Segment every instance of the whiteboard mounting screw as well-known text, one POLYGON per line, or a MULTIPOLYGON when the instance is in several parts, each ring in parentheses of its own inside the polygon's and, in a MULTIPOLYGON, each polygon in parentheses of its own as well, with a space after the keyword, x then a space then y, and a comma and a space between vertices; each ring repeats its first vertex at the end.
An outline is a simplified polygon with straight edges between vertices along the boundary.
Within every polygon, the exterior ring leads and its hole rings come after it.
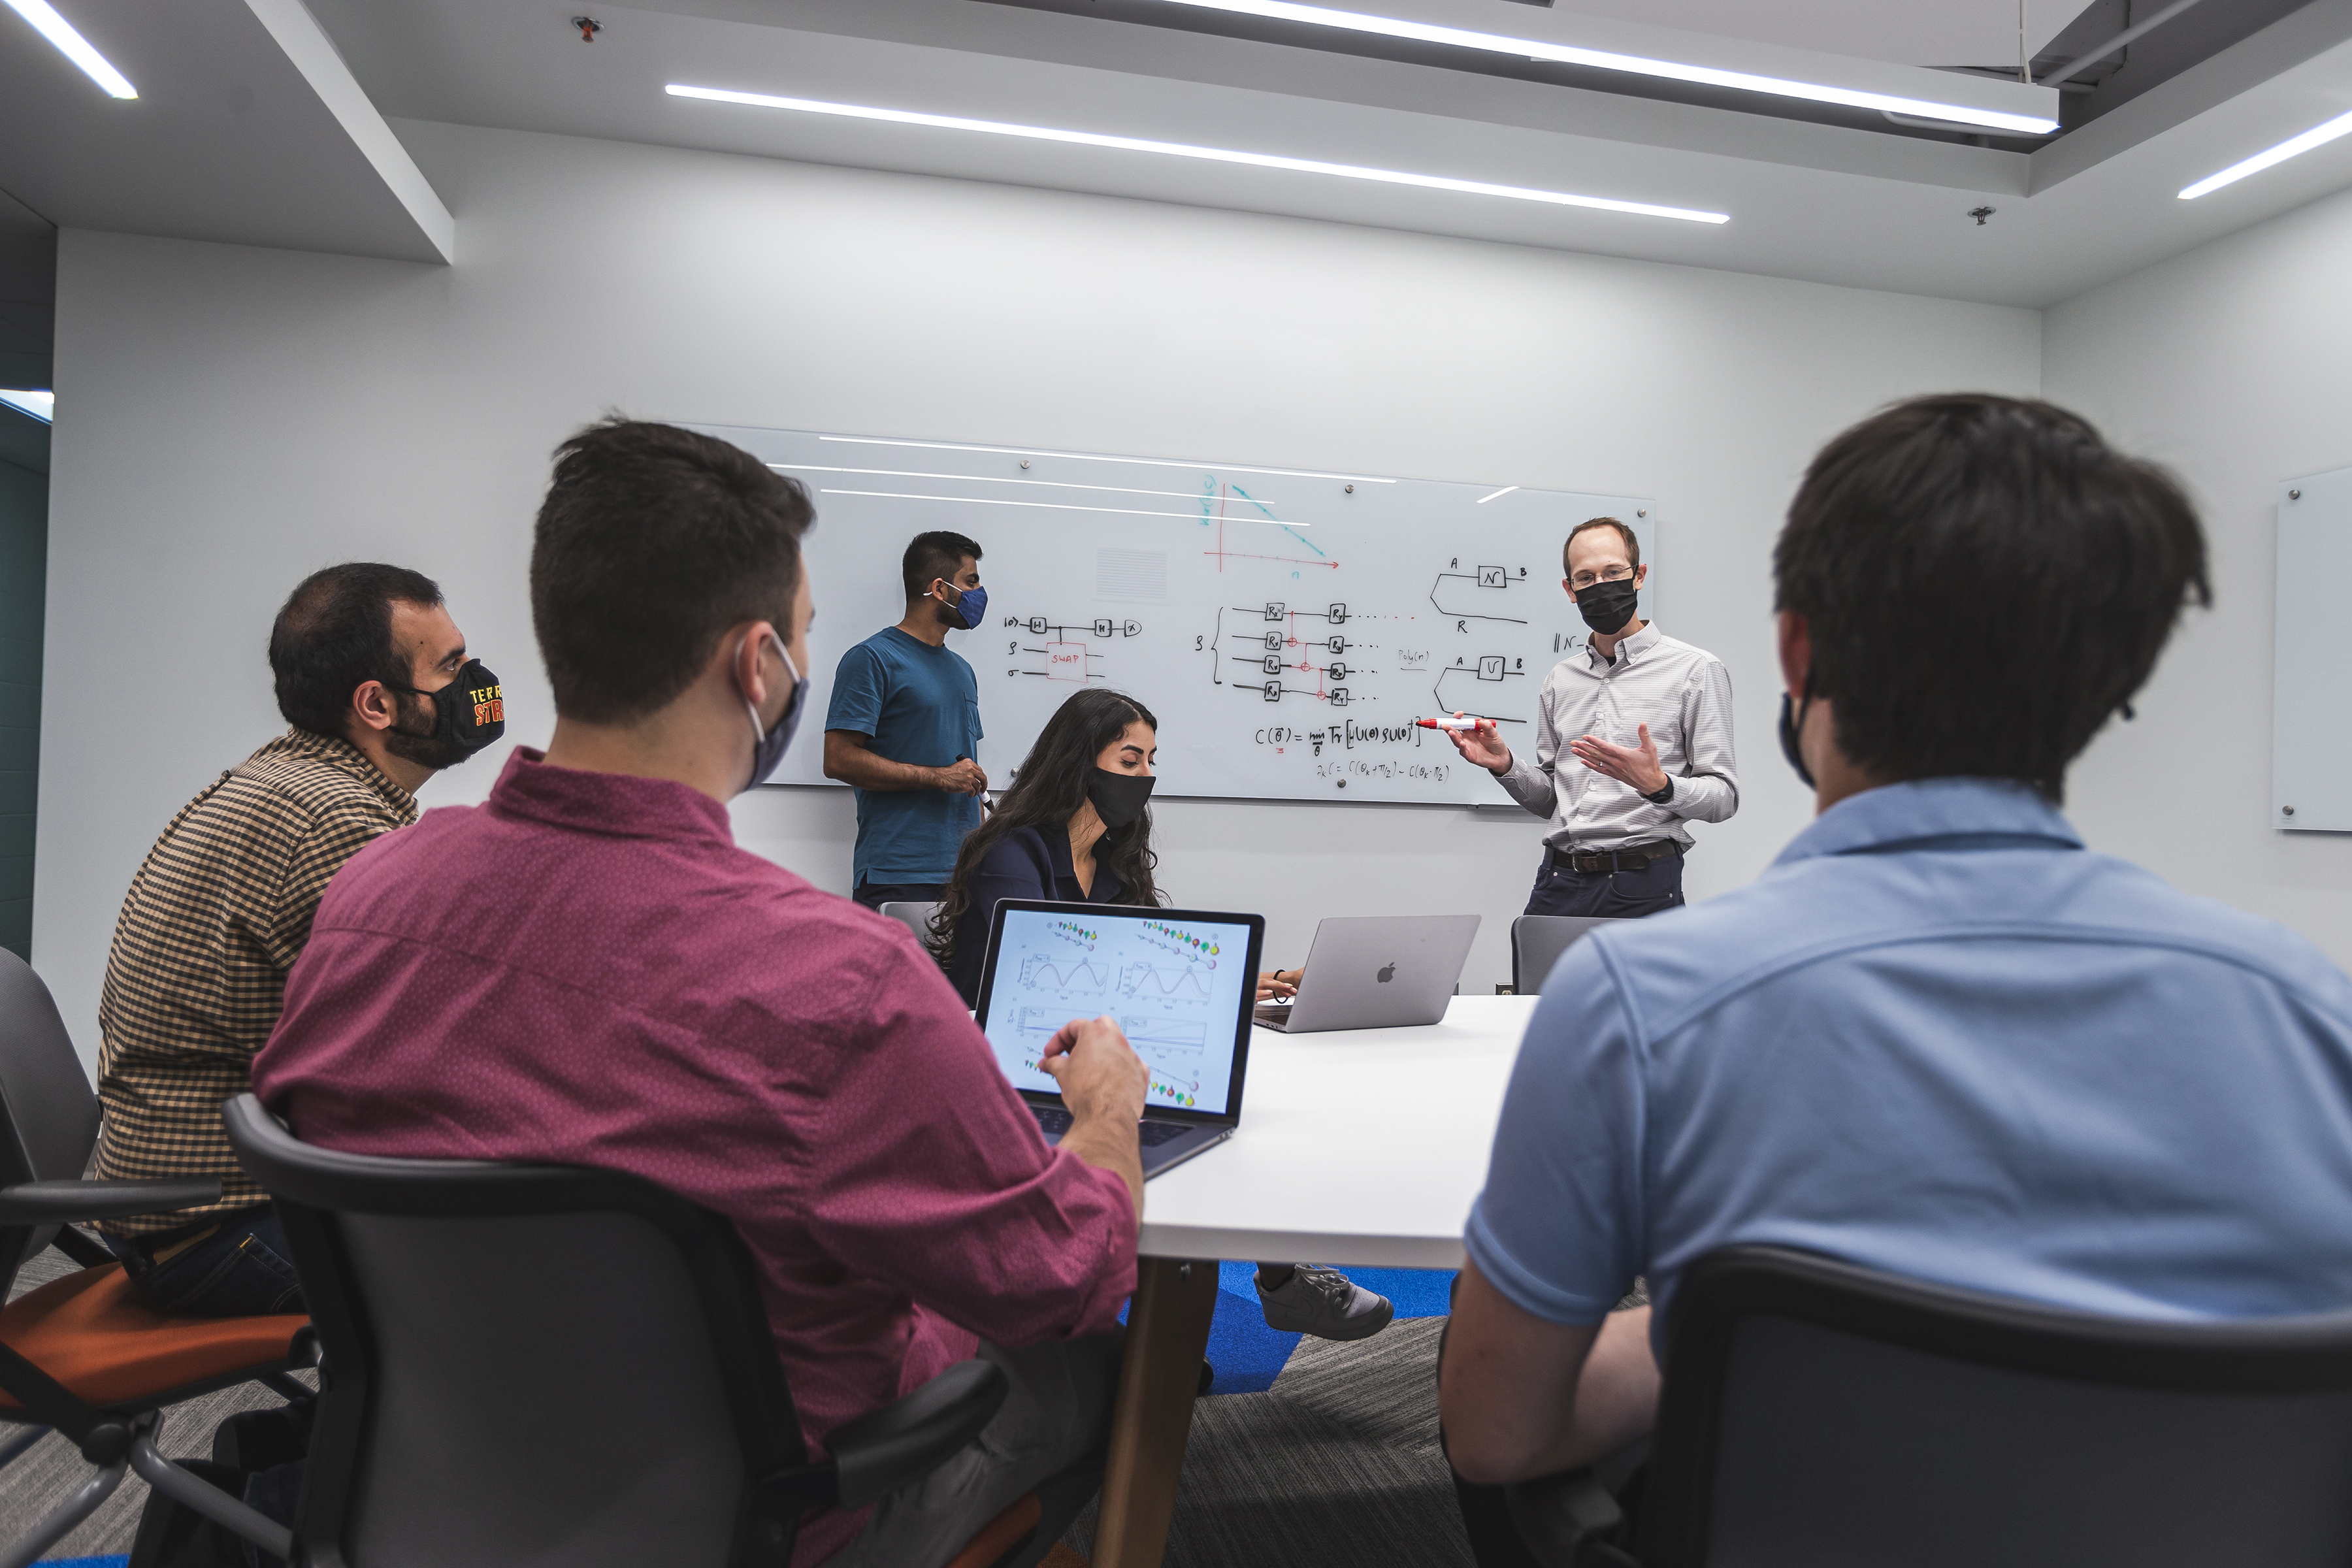
POLYGON ((1031 468, 1031 461, 1025 458, 1021 460, 1020 464, 1020 468, 1024 470, 1031 468))
POLYGON ((2298 489, 2290 490, 2288 498, 2292 500, 2299 500, 2301 492, 2298 489))
POLYGON ((1637 509, 1637 518, 1646 518, 1647 513, 1645 509, 1637 509))
POLYGON ((1355 489, 1354 484, 1350 483, 1344 486, 1345 493, 1352 495, 1355 489))
POLYGON ((2293 805, 2282 805, 2282 815, 2288 816, 2294 816, 2295 809, 2293 805))

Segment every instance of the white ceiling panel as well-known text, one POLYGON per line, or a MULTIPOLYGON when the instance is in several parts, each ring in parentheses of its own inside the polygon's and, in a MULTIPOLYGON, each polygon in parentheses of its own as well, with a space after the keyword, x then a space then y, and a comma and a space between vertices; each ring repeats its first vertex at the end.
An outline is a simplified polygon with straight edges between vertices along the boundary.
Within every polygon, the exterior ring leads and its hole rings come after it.
MULTIPOLYGON (((1938 0, 1907 4, 1891 0, 1574 0, 1559 10, 1879 60, 1934 68, 2012 66, 2018 61, 2021 13, 2028 59, 2042 51, 2083 8, 2083 0, 1938 0)), ((1513 7, 1496 4, 1497 27, 1508 21, 1513 7)))

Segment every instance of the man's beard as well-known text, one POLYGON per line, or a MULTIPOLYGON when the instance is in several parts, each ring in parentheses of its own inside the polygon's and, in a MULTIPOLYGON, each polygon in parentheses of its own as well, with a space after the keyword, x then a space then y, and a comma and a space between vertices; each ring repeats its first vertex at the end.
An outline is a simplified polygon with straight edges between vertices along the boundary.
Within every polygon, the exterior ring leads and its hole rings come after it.
MULTIPOLYGON (((466 763, 473 753, 451 739, 430 733, 419 734, 398 727, 408 717, 408 694, 400 694, 394 727, 383 732, 385 750, 404 760, 438 771, 466 763)), ((437 725, 438 709, 425 697, 428 725, 437 725)))
POLYGON ((960 607, 943 603, 934 598, 932 604, 936 615, 940 624, 950 629, 967 629, 960 607))

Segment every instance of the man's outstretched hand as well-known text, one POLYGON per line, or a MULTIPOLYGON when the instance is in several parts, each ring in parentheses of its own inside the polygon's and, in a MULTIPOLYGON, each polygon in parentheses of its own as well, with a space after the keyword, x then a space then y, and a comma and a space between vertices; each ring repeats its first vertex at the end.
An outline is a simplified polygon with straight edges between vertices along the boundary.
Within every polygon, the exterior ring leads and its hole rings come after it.
POLYGON ((1570 742, 1570 752, 1588 768, 1625 784, 1643 795, 1654 795, 1665 788, 1670 780, 1661 765, 1657 749, 1645 722, 1639 729, 1639 749, 1623 748, 1589 734, 1570 742))
POLYGON ((1128 1184, 1139 1219, 1142 1209, 1142 1184, 1138 1128, 1143 1110, 1150 1072, 1133 1051, 1114 1018, 1105 1016, 1090 1020, 1074 1019, 1058 1030, 1041 1053, 1039 1068, 1055 1080, 1073 1121, 1059 1145, 1088 1163, 1118 1174, 1128 1184))
POLYGON ((1477 729, 1467 731, 1444 731, 1457 750, 1468 762, 1498 775, 1508 771, 1513 761, 1510 750, 1495 729, 1477 729))

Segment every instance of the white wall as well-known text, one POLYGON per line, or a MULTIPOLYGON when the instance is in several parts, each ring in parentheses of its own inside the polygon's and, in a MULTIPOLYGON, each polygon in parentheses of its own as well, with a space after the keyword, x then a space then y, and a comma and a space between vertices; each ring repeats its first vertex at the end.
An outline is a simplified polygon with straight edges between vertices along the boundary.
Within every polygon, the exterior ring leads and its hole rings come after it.
MULTIPOLYGON (((2216 605, 2210 614, 2191 614, 2128 724, 2112 725, 2075 771, 2070 788, 2072 815, 2095 846, 2142 862, 2182 887, 2284 921, 2316 941, 2337 963, 2352 966, 2352 835, 2273 832, 2270 824, 2275 485, 2282 479, 2352 464, 2352 192, 2311 205, 2089 292, 2046 313, 2046 395, 2087 416, 2113 440, 2173 466, 2199 501, 2211 546, 2216 605)), ((2312 713, 2310 723, 2341 723, 2340 715, 2312 713)))
MULTIPOLYGON (((119 899, 153 837, 188 796, 278 729, 263 656, 269 616, 300 574, 340 558, 392 559, 438 577, 474 648, 507 679, 512 738, 543 743, 552 717, 530 633, 524 579, 530 521, 554 443, 597 413, 1041 444, 1656 495, 1661 504, 1660 624, 1726 658, 1737 684, 1746 805, 1729 825, 1701 827, 1688 883, 1696 897, 1748 880, 1803 819, 1808 802, 1776 755, 1766 568, 1770 541, 1801 465, 1825 437, 1886 399, 1929 389, 2037 387, 2041 322, 2033 312, 1265 217, 583 141, 404 123, 397 127, 460 222, 452 269, 70 231, 62 236, 36 955, 86 1054, 94 1053, 96 998, 119 899)), ((1508 977, 1507 929, 1535 868, 1539 825, 1512 811, 1201 802, 1160 808, 1164 885, 1183 900, 1266 911, 1273 955, 1296 963, 1322 914, 1472 910, 1487 918, 1465 989, 1508 977)), ((741 840, 828 887, 846 890, 851 815, 842 792, 767 791, 736 808, 741 840)), ((499 764, 493 755, 427 786, 426 805, 478 799, 499 764)))

